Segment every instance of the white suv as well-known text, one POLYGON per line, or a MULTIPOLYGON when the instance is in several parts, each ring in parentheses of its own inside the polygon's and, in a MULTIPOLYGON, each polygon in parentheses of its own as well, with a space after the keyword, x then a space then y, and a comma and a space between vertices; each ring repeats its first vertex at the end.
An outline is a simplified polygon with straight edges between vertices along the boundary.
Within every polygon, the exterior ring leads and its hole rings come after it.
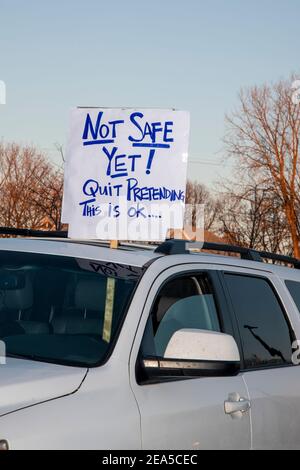
POLYGON ((172 240, 152 249, 126 244, 112 250, 106 243, 55 239, 37 239, 13 238, 0 240, 0 337, 2 349, 6 348, 6 364, 0 365, 0 449, 201 449, 300 448, 300 374, 296 341, 300 336, 300 274, 298 260, 232 247, 207 245, 203 248, 237 252, 242 257, 189 252, 185 242, 172 240), (262 262, 262 257, 288 262, 294 269, 262 262))

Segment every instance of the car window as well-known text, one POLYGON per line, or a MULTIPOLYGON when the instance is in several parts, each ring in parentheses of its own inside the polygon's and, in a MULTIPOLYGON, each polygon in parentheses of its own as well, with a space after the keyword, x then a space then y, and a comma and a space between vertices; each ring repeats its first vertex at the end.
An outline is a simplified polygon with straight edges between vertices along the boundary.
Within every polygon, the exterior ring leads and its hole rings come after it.
POLYGON ((285 283, 295 303, 297 307, 299 312, 300 312, 300 282, 287 280, 285 283))
POLYGON ((221 331, 217 310, 210 281, 206 274, 176 277, 167 282, 158 293, 151 312, 144 337, 142 347, 143 354, 147 355, 163 357, 168 344, 173 334, 180 329, 198 329, 216 331, 221 331))
POLYGON ((0 251, 0 339, 5 342, 8 355, 58 363, 87 366, 99 364, 107 357, 125 315, 131 296, 141 274, 141 269, 124 265, 70 257, 0 251))
POLYGON ((231 274, 225 274, 225 278, 237 320, 241 337, 245 364, 246 368, 270 367, 291 364, 292 352, 292 338, 290 328, 281 306, 273 289, 267 280, 262 278, 250 276, 231 274))

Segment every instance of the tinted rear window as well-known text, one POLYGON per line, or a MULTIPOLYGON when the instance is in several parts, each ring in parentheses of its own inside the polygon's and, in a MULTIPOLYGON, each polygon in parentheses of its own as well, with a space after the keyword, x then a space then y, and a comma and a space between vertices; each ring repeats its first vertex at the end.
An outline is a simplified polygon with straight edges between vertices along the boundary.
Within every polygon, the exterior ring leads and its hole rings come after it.
POLYGON ((292 352, 292 333, 280 303, 272 287, 266 279, 251 276, 231 274, 225 274, 226 283, 229 291, 239 327, 242 343, 245 365, 246 368, 270 367, 291 364, 292 352))

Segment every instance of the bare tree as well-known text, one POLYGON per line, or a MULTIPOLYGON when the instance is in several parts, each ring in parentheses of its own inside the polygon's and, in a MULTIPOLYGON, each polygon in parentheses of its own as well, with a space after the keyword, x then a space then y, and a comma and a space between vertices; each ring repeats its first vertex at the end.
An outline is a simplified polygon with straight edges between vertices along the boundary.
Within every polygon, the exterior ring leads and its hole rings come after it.
POLYGON ((250 248, 274 252, 291 253, 292 249, 290 237, 285 215, 282 209, 282 205, 276 194, 254 180, 251 184, 248 180, 248 185, 238 184, 234 184, 224 193, 222 198, 223 202, 220 213, 221 233, 230 243, 241 246, 245 246, 250 248))
MULTIPOLYGON (((262 183, 264 188, 269 188, 270 195, 276 197, 276 204, 279 204, 285 217, 295 257, 300 257, 300 251, 299 245, 300 237, 299 208, 300 203, 299 152, 300 106, 293 103, 291 85, 295 78, 293 75, 289 81, 281 81, 277 84, 251 88, 239 94, 239 107, 231 116, 227 117, 228 131, 225 141, 227 145, 228 154, 236 159, 236 163, 243 174, 262 183)), ((264 198, 268 195, 264 192, 264 198)))
POLYGON ((62 192, 62 174, 61 170, 56 170, 51 163, 47 160, 46 156, 33 147, 24 147, 14 144, 0 144, 0 188, 1 194, 0 217, 0 224, 3 226, 32 228, 38 228, 43 225, 45 218, 49 218, 54 228, 60 228, 60 219, 62 192))
POLYGON ((186 187, 186 204, 190 204, 192 207, 192 227, 195 228, 196 226, 196 220, 199 215, 199 205, 204 205, 204 230, 212 230, 216 229, 218 221, 218 217, 220 210, 221 206, 220 201, 213 197, 210 192, 203 184, 193 181, 188 180, 186 187))

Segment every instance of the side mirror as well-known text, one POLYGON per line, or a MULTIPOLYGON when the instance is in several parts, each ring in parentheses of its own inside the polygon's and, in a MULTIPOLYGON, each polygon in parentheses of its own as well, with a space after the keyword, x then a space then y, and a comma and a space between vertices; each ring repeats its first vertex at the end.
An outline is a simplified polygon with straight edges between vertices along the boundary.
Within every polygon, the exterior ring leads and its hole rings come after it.
POLYGON ((150 379, 157 379, 177 377, 215 377, 234 376, 238 374, 240 370, 240 357, 237 345, 233 337, 229 335, 213 331, 190 329, 183 329, 175 332, 171 338, 166 348, 163 358, 157 357, 149 357, 143 359, 143 367, 147 377, 150 379))

